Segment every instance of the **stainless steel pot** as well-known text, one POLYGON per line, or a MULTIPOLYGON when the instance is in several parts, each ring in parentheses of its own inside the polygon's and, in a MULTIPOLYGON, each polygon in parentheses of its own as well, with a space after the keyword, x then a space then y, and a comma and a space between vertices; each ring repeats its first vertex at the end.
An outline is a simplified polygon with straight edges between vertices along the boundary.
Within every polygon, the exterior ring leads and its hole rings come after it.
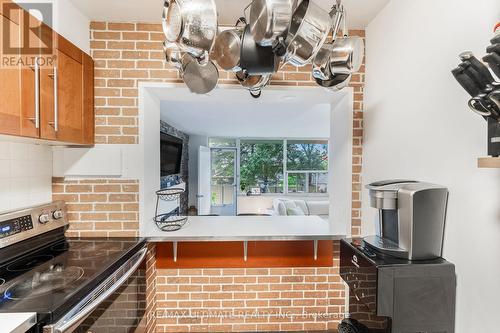
POLYGON ((292 13, 297 0, 254 0, 251 5, 250 12, 250 18, 249 22, 251 32, 254 38, 255 42, 263 46, 271 46, 278 36, 285 34, 290 24, 292 13))
POLYGON ((294 12, 292 18, 285 42, 287 48, 285 58, 285 62, 289 63, 296 66, 304 66, 311 62, 324 43, 332 27, 332 20, 328 12, 309 0, 303 0, 298 6, 294 12))
POLYGON ((222 69, 235 72, 241 70, 240 65, 241 52, 242 38, 245 27, 243 26, 239 26, 240 23, 246 24, 245 18, 240 18, 236 24, 236 28, 225 30, 219 33, 215 41, 211 56, 222 69))
POLYGON ((181 69, 182 69, 182 59, 185 53, 181 51, 177 45, 177 44, 165 41, 163 44, 163 50, 164 50, 167 62, 169 63, 176 68, 181 69))
POLYGON ((188 54, 185 54, 182 59, 182 76, 185 83, 191 92, 198 94, 206 94, 213 90, 217 85, 219 74, 218 70, 214 63, 209 60, 201 63, 198 59, 194 58, 188 54))
POLYGON ((325 43, 315 56, 312 63, 313 67, 312 70, 312 74, 313 78, 321 80, 328 80, 331 78, 330 63, 330 56, 332 52, 333 47, 333 43, 325 43))
POLYGON ((249 75, 244 71, 240 71, 236 73, 236 77, 242 86, 247 89, 250 93, 252 97, 257 98, 261 97, 261 92, 263 88, 269 84, 272 74, 258 75, 249 75))
POLYGON ((322 79, 315 78, 316 83, 322 87, 327 88, 334 91, 338 91, 348 86, 350 82, 352 74, 332 74, 329 78, 325 80, 320 80, 322 79))
POLYGON ((240 66, 241 38, 242 32, 237 29, 231 29, 220 32, 215 41, 211 56, 218 65, 223 69, 227 71, 237 71, 241 70, 240 66))
POLYGON ((276 71, 279 60, 275 55, 271 46, 261 46, 255 42, 251 33, 249 25, 246 25, 243 35, 242 40, 240 56, 240 67, 251 75, 263 75, 273 73, 276 71))
POLYGON ((358 37, 346 37, 335 40, 330 57, 329 63, 331 73, 340 74, 351 74, 359 71, 363 61, 364 53, 364 43, 362 38, 358 37))
POLYGON ((217 27, 218 29, 216 6, 214 0, 165 0, 162 18, 162 25, 167 41, 177 44, 181 50, 189 53, 195 57, 200 57, 206 52, 210 52, 217 34, 217 27))

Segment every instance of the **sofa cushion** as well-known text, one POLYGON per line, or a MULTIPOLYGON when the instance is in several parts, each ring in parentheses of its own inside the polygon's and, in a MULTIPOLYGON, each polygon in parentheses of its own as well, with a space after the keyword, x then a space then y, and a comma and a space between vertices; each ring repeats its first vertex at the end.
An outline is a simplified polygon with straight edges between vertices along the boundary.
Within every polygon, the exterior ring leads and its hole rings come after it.
POLYGON ((277 199, 276 198, 273 202, 273 207, 277 215, 284 216, 288 215, 287 214, 287 209, 283 200, 277 199))
POLYGON ((295 203, 297 207, 300 207, 304 213, 304 215, 310 215, 309 210, 305 201, 303 200, 294 200, 295 203))
POLYGON ((305 214, 303 210, 298 206, 294 207, 296 208, 288 208, 287 211, 287 215, 290 216, 304 216, 305 214))
POLYGON ((307 204, 309 215, 329 215, 329 201, 308 201, 307 204))

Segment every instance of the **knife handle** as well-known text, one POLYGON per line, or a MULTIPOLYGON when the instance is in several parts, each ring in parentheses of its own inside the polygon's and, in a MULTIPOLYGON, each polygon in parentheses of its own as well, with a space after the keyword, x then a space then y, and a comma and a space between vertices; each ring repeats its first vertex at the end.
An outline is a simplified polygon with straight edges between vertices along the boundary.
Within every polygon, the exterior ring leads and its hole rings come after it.
POLYGON ((481 90, 485 90, 487 87, 489 83, 471 64, 469 61, 464 61, 458 66, 463 68, 464 72, 465 73, 474 81, 479 88, 481 90))
POLYGON ((498 44, 493 44, 487 47, 487 53, 496 53, 500 55, 500 43, 496 43, 498 44))
POLYGON ((473 80, 466 74, 465 75, 464 71, 462 67, 458 67, 454 69, 453 68, 452 73, 453 75, 460 85, 473 97, 478 96, 481 92, 481 90, 477 86, 473 80))
POLYGON ((496 33, 498 34, 492 39, 491 40, 491 44, 496 44, 500 43, 500 33, 496 33))
POLYGON ((492 52, 483 57, 483 60, 488 63, 490 67, 497 77, 500 79, 500 54, 498 54, 494 52, 492 52))
POLYGON ((482 84, 491 84, 496 81, 495 80, 491 74, 488 68, 471 53, 473 52, 465 52, 460 55, 461 60, 464 61, 468 61, 473 68, 479 73, 479 77, 481 78, 482 84))

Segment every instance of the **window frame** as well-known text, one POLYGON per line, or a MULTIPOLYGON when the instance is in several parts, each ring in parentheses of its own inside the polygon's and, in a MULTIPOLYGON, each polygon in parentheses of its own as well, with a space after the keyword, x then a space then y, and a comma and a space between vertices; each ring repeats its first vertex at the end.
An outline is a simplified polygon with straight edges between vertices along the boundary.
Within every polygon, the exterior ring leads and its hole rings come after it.
POLYGON ((241 141, 260 141, 264 142, 269 141, 281 141, 283 149, 283 193, 263 193, 262 196, 300 196, 321 197, 325 197, 329 196, 330 190, 330 184, 328 184, 326 193, 310 193, 306 192, 302 193, 288 193, 288 174, 295 174, 299 173, 303 174, 318 173, 323 173, 328 175, 330 172, 330 138, 296 138, 292 137, 288 138, 277 138, 273 137, 267 138, 243 137, 236 138, 234 137, 225 137, 209 136, 208 141, 209 143, 211 139, 226 139, 235 140, 236 144, 236 147, 222 146, 209 146, 210 149, 215 148, 223 149, 226 148, 236 148, 236 180, 237 190, 236 192, 237 196, 246 196, 246 193, 241 191, 241 184, 240 180, 241 174, 241 141), (288 141, 326 141, 328 146, 328 150, 327 154, 328 158, 327 170, 287 170, 287 162, 288 141))

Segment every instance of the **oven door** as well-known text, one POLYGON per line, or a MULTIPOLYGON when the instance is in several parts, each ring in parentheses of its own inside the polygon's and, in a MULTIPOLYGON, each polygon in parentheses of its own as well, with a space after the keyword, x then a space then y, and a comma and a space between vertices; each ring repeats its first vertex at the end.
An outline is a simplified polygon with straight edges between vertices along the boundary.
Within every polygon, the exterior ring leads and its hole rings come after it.
POLYGON ((124 264, 74 307, 63 317, 54 324, 44 327, 43 333, 69 333, 73 332, 84 333, 90 332, 96 333, 116 331, 116 327, 120 327, 120 332, 131 333, 138 330, 145 313, 146 301, 145 287, 146 283, 145 270, 140 268, 148 248, 144 247, 135 254, 124 264))

